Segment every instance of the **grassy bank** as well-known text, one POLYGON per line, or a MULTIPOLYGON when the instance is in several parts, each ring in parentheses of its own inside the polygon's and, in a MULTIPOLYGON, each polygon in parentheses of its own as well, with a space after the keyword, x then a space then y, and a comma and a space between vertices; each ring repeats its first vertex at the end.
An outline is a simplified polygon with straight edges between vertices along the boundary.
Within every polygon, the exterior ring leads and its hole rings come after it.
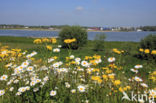
MULTIPOLYGON (((72 50, 72 55, 75 55, 77 57, 84 58, 86 56, 91 56, 96 55, 94 54, 101 55, 103 57, 120 57, 119 59, 123 61, 120 61, 120 65, 124 66, 125 71, 126 70, 133 67, 134 65, 139 64, 144 64, 149 63, 154 67, 156 65, 154 61, 149 61, 137 58, 135 56, 138 52, 139 47, 138 49, 139 43, 137 42, 126 42, 112 41, 110 42, 106 41, 104 45, 105 45, 105 47, 103 51, 95 51, 93 50, 94 46, 94 41, 92 41, 88 40, 88 42, 85 46, 80 48, 77 50, 72 50), (121 55, 117 54, 112 51, 115 47, 116 48, 119 50, 124 50, 126 53, 123 55, 121 55)), ((39 53, 38 56, 39 58, 44 56, 44 53, 46 54, 47 52, 42 52, 42 53, 40 56, 41 50, 38 49, 44 47, 44 45, 37 45, 33 43, 33 40, 36 38, 22 37, 16 37, 2 36, 0 37, 0 41, 3 45, 7 45, 11 48, 16 48, 29 51, 30 52, 35 51, 39 53)), ((67 49, 61 49, 60 55, 61 53, 61 58, 66 58, 64 57, 68 56, 68 52, 67 49)), ((55 54, 54 52, 54 55, 52 54, 53 57, 55 54)))
MULTIPOLYGON (((149 91, 155 88, 156 82, 149 79, 153 72, 154 74, 156 64, 154 60, 147 60, 136 58, 135 56, 138 52, 138 47, 139 43, 135 42, 105 42, 103 51, 95 51, 93 50, 95 42, 93 41, 88 41, 86 45, 76 50, 58 48, 59 42, 53 44, 48 42, 40 44, 34 44, 33 41, 37 38, 17 37, 12 37, 0 36, 1 50, 4 54, 7 49, 12 55, 9 54, 4 56, 0 54, 3 58, 0 63, 1 73, 0 71, 0 76, 8 75, 7 79, 1 78, 0 90, 5 90, 4 96, 0 91, 0 102, 5 103, 69 103, 122 103, 132 103, 135 101, 122 100, 123 92, 125 92, 130 96, 132 91, 137 94, 140 93, 144 93, 144 91, 149 91), (33 57, 27 57, 28 54, 32 54, 33 50, 38 53, 33 57), (114 48, 124 52, 120 54, 113 52, 114 48), (12 75, 15 69, 21 69, 22 67, 22 71, 18 71, 19 73, 12 75), (139 72, 135 73, 129 69, 134 68, 139 72), (26 66, 28 67, 23 66, 27 61, 28 59, 30 63, 26 66), (112 63, 109 59, 112 57, 116 59, 112 63), (32 78, 39 81, 32 85, 33 81, 32 78), (139 83, 144 83, 148 85, 146 88, 139 83), (6 66, 10 63, 14 64, 18 66, 6 66), (55 52, 52 50, 56 49, 60 49, 60 52, 55 52), (33 67, 33 70, 27 70, 29 66, 33 67), (51 47, 48 51, 46 47, 47 45, 51 47), (142 81, 135 79, 135 77, 139 77, 142 81), (9 90, 14 86, 14 92, 9 90), (9 80, 13 79, 13 81, 8 85, 9 80), (76 65, 76 58, 80 59, 76 65), (137 69, 138 64, 142 66, 137 69), (87 63, 90 63, 90 65, 86 66, 87 63), (22 54, 26 50, 26 54, 22 54), (15 60, 11 60, 12 56, 15 60), (51 62, 46 62, 51 59, 51 62), (4 46, 10 46, 8 48, 4 46), (60 65, 59 68, 56 66, 60 65), (18 88, 23 88, 22 90, 18 88), (16 48, 17 50, 12 49, 16 48), (98 61, 101 60, 101 62, 98 61), (29 83, 26 82, 29 81, 29 83)), ((149 97, 151 94, 148 94, 149 97)))

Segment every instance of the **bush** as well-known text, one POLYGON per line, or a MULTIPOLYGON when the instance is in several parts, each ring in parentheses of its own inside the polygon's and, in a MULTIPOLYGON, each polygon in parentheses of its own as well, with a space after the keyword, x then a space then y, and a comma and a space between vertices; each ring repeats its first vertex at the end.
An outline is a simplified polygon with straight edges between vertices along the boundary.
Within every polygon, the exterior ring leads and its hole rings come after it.
POLYGON ((139 50, 139 54, 138 57, 142 59, 155 59, 156 61, 156 35, 151 35, 153 34, 146 36, 145 38, 140 41, 140 44, 138 50, 139 50))
POLYGON ((87 31, 86 30, 79 26, 66 26, 68 27, 64 27, 59 34, 60 41, 63 48, 69 48, 69 45, 71 49, 77 49, 81 46, 85 45, 87 42, 87 36, 88 38, 87 31), (75 38, 76 40, 77 41, 69 44, 64 43, 64 40, 67 39, 72 39, 75 38))
POLYGON ((151 34, 145 37, 145 38, 141 40, 140 44, 140 48, 153 50, 156 49, 156 35, 153 35, 151 34))
POLYGON ((102 34, 96 34, 95 38, 94 39, 95 44, 94 45, 94 50, 96 51, 100 51, 104 50, 104 44, 106 36, 103 32, 102 34))

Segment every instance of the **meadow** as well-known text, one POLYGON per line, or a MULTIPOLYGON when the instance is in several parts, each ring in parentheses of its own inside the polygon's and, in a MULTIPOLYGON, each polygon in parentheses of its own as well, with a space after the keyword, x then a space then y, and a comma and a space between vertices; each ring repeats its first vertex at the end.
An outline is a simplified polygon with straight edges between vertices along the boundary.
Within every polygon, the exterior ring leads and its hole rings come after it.
MULTIPOLYGON (((0 81, 0 103, 133 103, 137 102, 142 103, 146 102, 151 103, 155 102, 154 98, 156 97, 156 64, 155 60, 151 59, 147 60, 143 58, 141 59, 136 57, 140 50, 138 42, 112 42, 106 41, 104 45, 104 50, 100 51, 96 51, 93 49, 95 42, 89 40, 85 46, 81 47, 77 50, 67 49, 62 48, 58 39, 54 38, 39 38, 17 37, 11 37, 1 36, 0 39, 0 81), (133 99, 132 97, 131 99, 132 93, 136 95, 133 99), (123 98, 124 95, 128 95, 129 98, 123 98)), ((73 41, 69 39, 64 42, 66 43, 72 43, 73 41)))

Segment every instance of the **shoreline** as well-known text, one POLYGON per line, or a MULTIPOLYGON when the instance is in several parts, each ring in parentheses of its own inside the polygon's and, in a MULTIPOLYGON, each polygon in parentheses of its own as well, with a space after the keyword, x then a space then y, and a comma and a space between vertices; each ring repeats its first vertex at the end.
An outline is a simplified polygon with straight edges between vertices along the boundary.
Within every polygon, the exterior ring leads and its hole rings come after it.
MULTIPOLYGON (((60 29, 53 30, 47 29, 0 29, 1 30, 20 30, 33 31, 57 31, 58 32, 62 30, 60 29)), ((107 31, 95 30, 85 30, 88 32, 138 32, 136 31, 111 31, 105 30, 107 31)), ((141 32, 142 32, 142 31, 141 30, 141 32)))

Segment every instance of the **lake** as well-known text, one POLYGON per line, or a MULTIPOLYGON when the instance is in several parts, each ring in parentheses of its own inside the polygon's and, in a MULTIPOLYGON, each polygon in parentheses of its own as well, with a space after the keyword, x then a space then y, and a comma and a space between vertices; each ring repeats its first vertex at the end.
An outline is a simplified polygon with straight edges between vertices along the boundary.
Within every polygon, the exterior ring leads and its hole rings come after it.
MULTIPOLYGON (((150 34, 156 34, 156 31, 152 32, 146 32, 142 31, 144 32, 88 32, 88 39, 90 40, 94 40, 95 35, 97 34, 104 33, 106 34, 106 41, 130 41, 139 42, 141 39, 150 34)), ((11 36, 26 37, 51 37, 56 36, 54 37, 58 36, 58 33, 60 32, 56 31, 44 31, 28 30, 0 30, 0 36, 11 36)))

